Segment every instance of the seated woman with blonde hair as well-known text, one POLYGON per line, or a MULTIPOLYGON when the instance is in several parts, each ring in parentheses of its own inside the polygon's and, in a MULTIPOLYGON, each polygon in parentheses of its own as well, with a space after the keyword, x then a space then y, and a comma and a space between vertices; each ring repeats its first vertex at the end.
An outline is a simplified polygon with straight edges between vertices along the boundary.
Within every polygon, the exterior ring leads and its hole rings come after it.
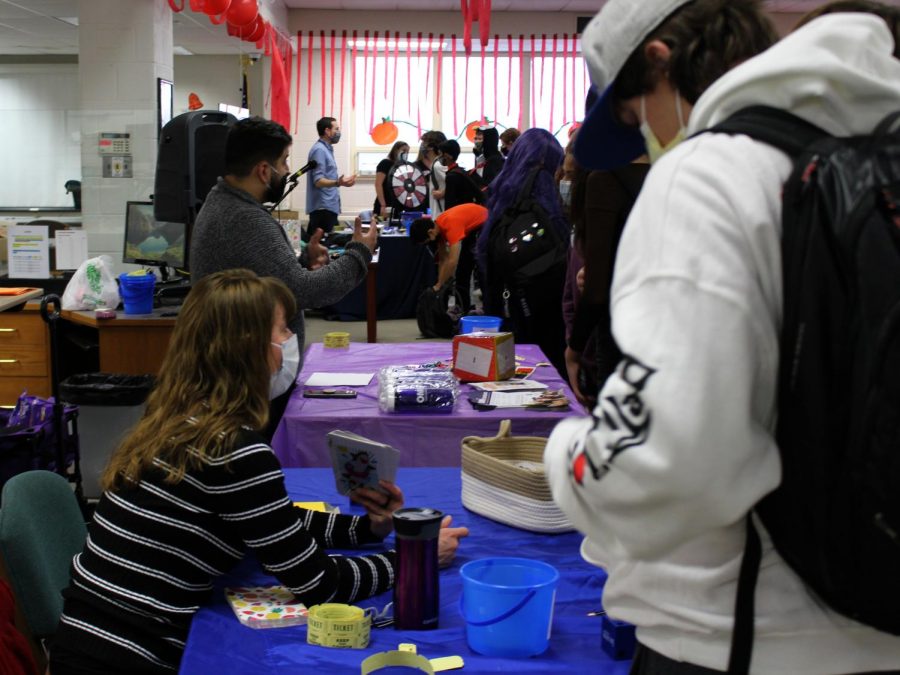
MULTIPOLYGON (((364 516, 328 514, 295 508, 286 491, 281 465, 259 432, 267 422, 270 386, 280 375, 283 345, 297 338, 287 329, 286 318, 296 315, 294 296, 279 279, 258 277, 249 270, 230 270, 206 276, 194 286, 183 307, 156 387, 149 398, 144 416, 114 453, 102 478, 104 488, 83 552, 75 557, 61 622, 49 651, 52 675, 71 673, 149 673, 177 671, 193 614, 208 600, 215 578, 229 571, 251 549, 263 567, 308 606, 326 602, 353 602, 387 591, 394 581, 394 553, 390 550, 354 557, 328 556, 325 547, 355 548, 380 542, 392 531, 392 512, 403 506, 403 494, 395 484, 381 483, 386 493, 359 488, 353 498, 367 509, 364 516)), ((438 543, 441 564, 450 564, 465 528, 449 528, 446 520, 438 543)))

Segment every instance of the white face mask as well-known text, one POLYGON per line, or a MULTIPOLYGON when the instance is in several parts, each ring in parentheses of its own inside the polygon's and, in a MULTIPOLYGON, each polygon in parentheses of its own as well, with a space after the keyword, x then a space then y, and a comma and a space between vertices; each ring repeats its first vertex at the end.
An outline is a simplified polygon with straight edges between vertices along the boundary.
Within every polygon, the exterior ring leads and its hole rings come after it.
POLYGON ((299 346, 296 334, 291 336, 285 343, 270 343, 282 349, 282 360, 281 365, 277 372, 271 375, 270 382, 270 391, 269 396, 270 400, 276 398, 287 391, 295 381, 298 373, 300 359, 299 346))
POLYGON ((570 206, 571 202, 572 182, 571 180, 561 180, 559 184, 559 192, 563 203, 566 207, 570 206))
POLYGON ((651 128, 646 117, 646 107, 645 96, 641 96, 641 117, 642 123, 640 127, 640 132, 644 138, 648 156, 651 164, 656 162, 660 157, 676 146, 686 138, 687 132, 683 117, 679 91, 675 90, 675 98, 676 112, 679 124, 679 129, 675 136, 667 145, 663 146, 651 128))

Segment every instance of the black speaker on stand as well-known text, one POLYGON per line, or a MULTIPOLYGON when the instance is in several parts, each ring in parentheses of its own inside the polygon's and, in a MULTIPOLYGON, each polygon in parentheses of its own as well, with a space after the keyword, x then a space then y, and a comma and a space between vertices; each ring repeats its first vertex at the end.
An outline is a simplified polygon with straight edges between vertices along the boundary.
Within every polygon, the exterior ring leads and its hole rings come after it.
POLYGON ((154 192, 154 218, 158 221, 184 223, 186 227, 185 236, 186 256, 189 256, 191 232, 192 225, 207 194, 224 173, 225 159, 225 139, 230 128, 238 119, 230 113, 208 110, 197 110, 176 116, 165 125, 160 133, 154 192))

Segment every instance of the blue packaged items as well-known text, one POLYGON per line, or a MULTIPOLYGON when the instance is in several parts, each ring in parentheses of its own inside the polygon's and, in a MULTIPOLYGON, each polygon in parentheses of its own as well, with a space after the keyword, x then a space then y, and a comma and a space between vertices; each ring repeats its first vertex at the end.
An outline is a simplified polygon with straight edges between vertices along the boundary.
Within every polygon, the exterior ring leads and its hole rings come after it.
POLYGON ((410 412, 451 413, 458 397, 458 384, 456 379, 448 370, 426 366, 389 366, 379 371, 379 405, 383 412, 410 412))

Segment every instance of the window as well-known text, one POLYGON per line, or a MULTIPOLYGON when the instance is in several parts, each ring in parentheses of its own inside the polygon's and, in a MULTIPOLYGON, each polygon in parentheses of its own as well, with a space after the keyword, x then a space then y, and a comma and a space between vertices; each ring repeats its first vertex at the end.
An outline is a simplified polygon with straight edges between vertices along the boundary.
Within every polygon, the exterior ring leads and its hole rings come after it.
POLYGON ((441 110, 442 128, 449 138, 457 137, 462 147, 471 148, 471 143, 463 133, 467 124, 486 118, 497 123, 500 130, 518 126, 520 110, 519 67, 520 59, 516 57, 501 56, 497 58, 474 56, 468 58, 457 56, 455 66, 455 84, 453 57, 444 57, 441 90, 441 110), (484 85, 482 89, 482 71, 484 85))
MULTIPOLYGON (((379 147, 370 136, 371 130, 385 118, 389 118, 397 127, 399 134, 397 140, 408 142, 413 154, 419 143, 418 123, 423 131, 434 128, 433 103, 433 79, 428 87, 428 58, 412 56, 408 61, 405 55, 405 41, 400 41, 397 59, 382 56, 366 58, 358 55, 356 61, 356 105, 355 145, 364 149, 379 147)), ((379 41, 379 54, 384 47, 383 41, 379 41)), ((388 44, 393 49, 393 39, 388 44)), ((391 148, 387 145, 385 153, 391 148)))
POLYGON ((531 81, 533 85, 531 96, 533 103, 531 125, 547 129, 557 137, 564 146, 567 142, 568 130, 573 122, 584 120, 584 102, 589 85, 587 71, 582 56, 572 57, 556 56, 542 58, 537 56, 533 61, 531 69, 531 81))

